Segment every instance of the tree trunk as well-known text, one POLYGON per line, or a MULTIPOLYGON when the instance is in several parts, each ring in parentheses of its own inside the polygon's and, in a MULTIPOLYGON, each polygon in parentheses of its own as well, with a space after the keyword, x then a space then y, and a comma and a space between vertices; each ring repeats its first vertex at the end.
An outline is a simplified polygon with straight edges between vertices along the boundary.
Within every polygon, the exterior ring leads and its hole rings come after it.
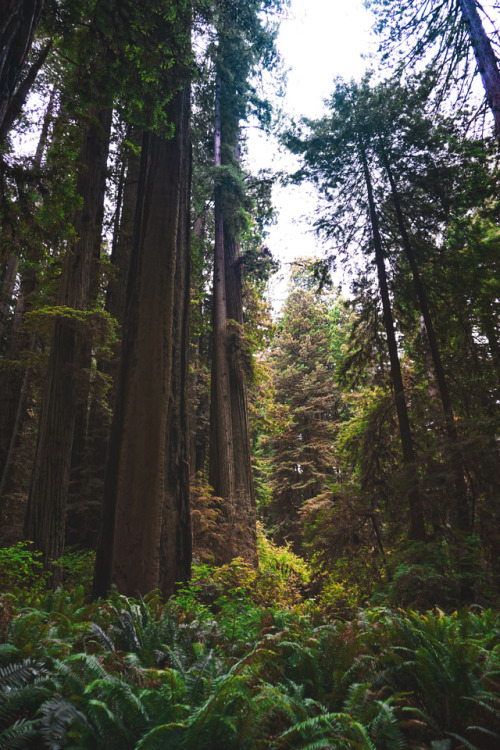
POLYGON ((129 595, 145 594, 160 585, 160 548, 163 509, 165 504, 165 454, 168 406, 171 386, 174 289, 179 228, 179 219, 185 174, 184 135, 189 113, 185 91, 175 95, 167 110, 168 119, 174 124, 174 136, 168 141, 148 132, 143 139, 133 250, 128 283, 121 366, 109 448, 105 483, 103 516, 95 570, 94 593, 103 596, 113 582, 121 593, 129 595))
MULTIPOLYGON (((222 202, 222 188, 217 174, 214 195, 215 232, 213 299, 213 342, 211 392, 209 480, 214 490, 216 496, 223 498, 228 509, 234 505, 235 489, 232 427, 231 414, 231 402, 227 356, 227 321, 223 207, 222 202)), ((221 82, 218 75, 215 105, 215 168, 221 167, 221 114, 220 110, 221 82)))
MULTIPOLYGON (((189 329, 190 289, 190 197, 191 175, 190 130, 188 114, 185 114, 187 122, 183 132, 181 173, 182 177, 177 245, 172 336, 172 369, 170 395, 168 408, 166 438, 165 497, 163 510, 160 555, 160 589, 164 597, 173 595, 177 583, 188 581, 191 570, 192 546, 190 515, 190 483, 188 405, 188 385, 190 340, 189 329)), ((186 87, 184 94, 185 100, 182 105, 185 112, 189 113, 190 87, 186 87)))
MULTIPOLYGON (((24 529, 25 538, 33 540, 42 553, 45 566, 62 554, 64 545, 65 517, 73 435, 76 412, 79 374, 77 370, 80 343, 79 326, 70 316, 61 316, 56 318, 43 395, 37 446, 24 529)), ((95 241, 95 233, 103 173, 106 169, 110 124, 110 110, 105 108, 91 117, 84 134, 77 183, 77 193, 83 197, 83 203, 74 220, 74 226, 78 239, 64 259, 58 304, 76 310, 85 310, 91 282, 91 267, 95 241)), ((57 572, 53 583, 58 583, 57 572)))
POLYGON ((497 138, 500 142, 500 71, 495 53, 483 27, 476 5, 476 0, 458 0, 463 19, 467 27, 470 39, 474 52, 489 106, 493 114, 497 138))
POLYGON ((0 129, 2 128, 7 112, 11 98, 14 94, 17 85, 26 59, 31 47, 34 35, 44 4, 44 0, 0 0, 0 129))
MULTIPOLYGON (((110 359, 102 360, 97 363, 98 374, 108 379, 108 389, 105 395, 101 393, 99 384, 90 405, 84 448, 85 452, 85 471, 80 492, 81 512, 78 523, 73 522, 71 526, 78 534, 78 539, 68 539, 68 543, 76 543, 85 547, 95 548, 97 544, 102 510, 106 460, 111 424, 109 410, 106 405, 112 409, 115 397, 115 385, 119 367, 121 344, 121 337, 112 347, 113 354, 110 359)), ((105 306, 106 311, 118 321, 120 335, 123 327, 127 283, 132 243, 140 157, 131 151, 124 161, 120 176, 118 188, 115 226, 110 260, 114 272, 108 283, 105 306)), ((141 142, 136 135, 129 135, 139 148, 141 142)), ((79 503, 79 497, 74 498, 79 503)))
POLYGON ((467 489, 464 477, 463 462, 458 442, 458 436, 452 402, 442 361, 425 289, 422 281, 413 249, 406 227, 396 184, 386 152, 382 147, 382 161, 388 177, 399 228, 405 253, 411 269, 413 281, 426 330, 442 407, 448 438, 448 449, 449 461, 454 477, 456 497, 455 502, 457 523, 459 531, 468 534, 471 529, 470 511, 468 506, 467 489))
MULTIPOLYGON (((82 547, 97 541, 97 536, 92 539, 92 526, 97 535, 98 521, 98 512, 96 494, 92 482, 92 466, 89 453, 89 429, 92 369, 93 332, 87 327, 79 333, 79 349, 76 370, 79 374, 79 382, 72 447, 68 501, 66 520, 66 544, 82 547)), ((90 270, 90 280, 86 306, 92 308, 97 305, 99 296, 102 231, 104 217, 107 170, 103 169, 100 176, 101 181, 97 201, 95 217, 93 249, 90 270)), ((109 110, 106 131, 109 135, 111 127, 112 111, 109 110)))
POLYGON ((225 241, 226 305, 228 322, 234 321, 236 325, 230 335, 234 339, 233 346, 228 347, 228 362, 231 411, 235 489, 234 536, 234 546, 231 557, 240 556, 255 565, 258 563, 257 554, 256 503, 252 468, 250 434, 248 415, 247 374, 245 367, 245 357, 239 339, 243 324, 243 311, 241 269, 238 246, 233 237, 226 230, 225 241))
POLYGON ((383 310, 384 325, 386 333, 390 360, 391 378, 394 390, 394 397, 400 432, 404 463, 408 474, 408 494, 410 514, 410 521, 409 538, 415 540, 425 541, 425 526, 422 502, 419 492, 412 437, 400 364, 385 267, 384 257, 370 173, 365 148, 361 138, 359 138, 359 146, 367 191, 379 286, 383 310))

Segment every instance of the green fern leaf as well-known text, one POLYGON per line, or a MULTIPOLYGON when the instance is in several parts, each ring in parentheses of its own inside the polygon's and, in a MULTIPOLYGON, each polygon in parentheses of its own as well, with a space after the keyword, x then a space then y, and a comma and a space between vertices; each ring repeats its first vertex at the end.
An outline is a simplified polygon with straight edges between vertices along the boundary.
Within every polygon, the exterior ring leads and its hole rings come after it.
POLYGON ((180 745, 181 738, 186 726, 184 723, 171 723, 155 727, 146 734, 136 745, 135 750, 176 750, 180 745))

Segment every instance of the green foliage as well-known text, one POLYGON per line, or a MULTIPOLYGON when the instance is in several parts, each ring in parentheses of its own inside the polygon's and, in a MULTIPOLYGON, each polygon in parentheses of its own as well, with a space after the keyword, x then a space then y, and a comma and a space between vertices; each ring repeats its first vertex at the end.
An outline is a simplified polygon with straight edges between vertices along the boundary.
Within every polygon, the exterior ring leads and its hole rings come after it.
POLYGON ((11 591, 19 587, 41 591, 45 589, 47 581, 47 574, 43 574, 42 553, 35 550, 30 542, 20 542, 13 546, 0 548, 0 588, 2 592, 11 591))
POLYGON ((45 305, 25 314, 27 329, 49 335, 54 320, 62 319, 69 324, 73 325, 76 329, 85 331, 91 336, 96 348, 96 352, 99 356, 109 358, 113 355, 112 346, 117 343, 118 339, 117 333, 118 325, 117 321, 105 309, 78 310, 66 306, 58 305, 45 305))
MULTIPOLYGON (((500 729, 500 622, 495 612, 466 610, 448 616, 439 610, 422 614, 384 609, 361 609, 349 623, 330 622, 315 606, 261 606, 252 572, 238 561, 215 574, 206 566, 199 566, 192 584, 165 604, 156 592, 139 601, 112 593, 108 600, 85 606, 80 591, 54 593, 38 599, 37 608, 14 603, 0 647, 0 747, 105 748, 172 748, 208 750, 214 747, 281 750, 288 748, 374 748, 378 750, 429 749, 450 740, 449 748, 474 747, 483 750, 495 747, 500 729)), ((295 566, 288 551, 269 549, 267 565, 295 566)))
MULTIPOLYGON (((50 572, 43 571, 42 553, 33 547, 33 543, 28 541, 18 543, 10 547, 0 547, 0 588, 3 592, 18 596, 22 595, 24 600, 39 603, 39 599, 52 594, 46 594, 50 572)), ((81 551, 68 548, 56 563, 62 568, 65 583, 68 587, 88 592, 91 586, 95 553, 91 551, 81 551)), ((63 591, 60 596, 66 595, 63 591)))

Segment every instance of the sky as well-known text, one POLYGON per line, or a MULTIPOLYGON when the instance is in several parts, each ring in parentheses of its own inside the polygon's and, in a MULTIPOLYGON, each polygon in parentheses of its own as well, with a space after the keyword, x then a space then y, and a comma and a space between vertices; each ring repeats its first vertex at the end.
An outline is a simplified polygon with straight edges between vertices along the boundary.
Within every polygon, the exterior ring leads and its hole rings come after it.
MULTIPOLYGON (((323 101, 332 91, 334 77, 341 76, 348 79, 361 77, 368 64, 361 55, 368 54, 374 43, 370 32, 372 21, 370 13, 364 8, 362 0, 292 0, 288 16, 281 24, 277 45, 288 73, 285 98, 280 102, 286 114, 297 119, 302 116, 319 117, 323 111, 323 101)), ((272 198, 278 211, 278 221, 270 229, 266 242, 273 255, 281 262, 282 272, 272 281, 271 288, 274 309, 278 309, 286 293, 286 278, 290 262, 296 257, 322 255, 321 243, 313 234, 307 220, 314 209, 315 199, 311 188, 305 185, 298 187, 276 187, 272 198)), ((293 159, 289 156, 279 153, 276 141, 255 131, 251 131, 248 143, 248 161, 252 172, 262 168, 293 169, 293 159)))

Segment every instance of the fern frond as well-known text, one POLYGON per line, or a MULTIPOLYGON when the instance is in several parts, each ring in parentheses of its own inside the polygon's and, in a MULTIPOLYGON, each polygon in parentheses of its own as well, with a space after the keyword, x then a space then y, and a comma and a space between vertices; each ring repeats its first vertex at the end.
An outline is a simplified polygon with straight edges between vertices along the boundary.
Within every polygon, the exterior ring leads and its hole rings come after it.
POLYGON ((106 632, 96 623, 92 621, 90 628, 92 633, 94 633, 98 642, 104 649, 113 653, 116 651, 115 646, 112 640, 106 632))
POLYGON ((136 745, 135 750, 175 750, 180 746, 180 742, 183 733, 186 727, 185 723, 176 723, 172 723, 158 726, 149 731, 136 745))
POLYGON ((17 687, 21 687, 34 678, 39 671, 44 668, 40 664, 30 658, 28 658, 19 663, 10 664, 4 667, 0 668, 0 694, 17 687))
POLYGON ((31 741, 39 736, 39 732, 34 722, 30 720, 23 719, 14 723, 12 726, 0 733, 0 750, 25 750, 31 741))
POLYGON ((70 703, 62 698, 54 698, 44 703, 40 708, 41 720, 41 733, 47 745, 52 750, 61 750, 65 747, 67 731, 71 725, 77 722, 84 726, 88 726, 88 722, 85 716, 70 703))
POLYGON ((469 750, 479 750, 481 749, 474 745, 465 738, 463 736, 456 734, 452 732, 447 732, 448 736, 452 737, 460 742, 463 746, 469 750))

